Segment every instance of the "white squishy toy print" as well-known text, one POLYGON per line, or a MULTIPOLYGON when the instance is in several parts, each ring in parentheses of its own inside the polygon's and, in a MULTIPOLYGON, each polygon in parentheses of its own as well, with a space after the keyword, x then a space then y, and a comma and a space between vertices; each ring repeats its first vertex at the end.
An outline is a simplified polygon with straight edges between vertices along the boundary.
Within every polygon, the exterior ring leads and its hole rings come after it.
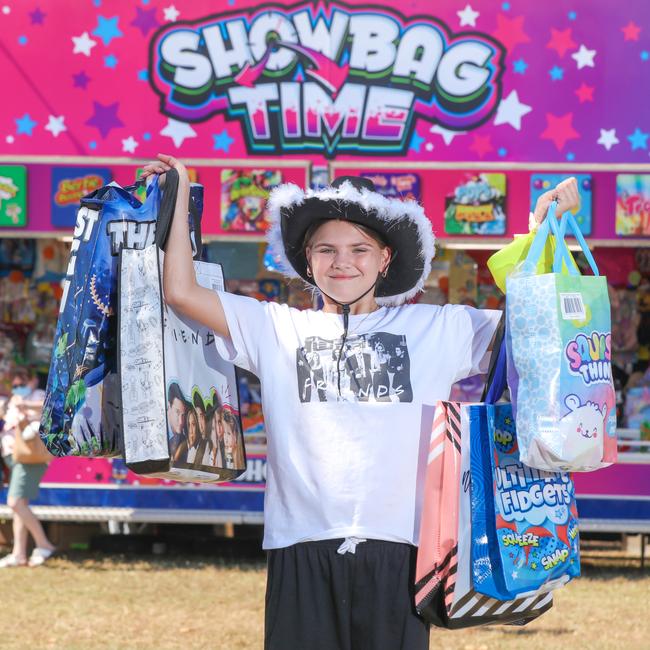
POLYGON ((565 405, 570 411, 560 420, 560 431, 564 442, 563 447, 563 458, 573 467, 582 466, 586 468, 598 467, 602 459, 605 424, 605 418, 607 410, 606 405, 601 408, 595 403, 588 401, 582 405, 579 396, 573 394, 566 396, 565 405))

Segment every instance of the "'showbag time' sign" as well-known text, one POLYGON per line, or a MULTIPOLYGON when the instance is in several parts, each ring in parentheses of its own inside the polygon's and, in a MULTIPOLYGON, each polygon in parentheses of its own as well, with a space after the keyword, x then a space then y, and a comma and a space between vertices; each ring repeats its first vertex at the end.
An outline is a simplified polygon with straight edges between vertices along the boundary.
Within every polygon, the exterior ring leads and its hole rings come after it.
POLYGON ((225 14, 216 14, 194 21, 179 21, 157 30, 150 43, 149 80, 160 99, 163 114, 183 122, 201 122, 218 113, 240 121, 249 153, 277 154, 288 151, 317 151, 331 157, 337 152, 368 154, 405 154, 410 141, 416 116, 451 130, 468 130, 485 122, 493 114, 500 99, 504 49, 493 37, 477 32, 452 33, 444 23, 427 16, 404 18, 392 9, 369 6, 352 7, 339 2, 328 4, 301 3, 289 8, 272 5, 225 14))

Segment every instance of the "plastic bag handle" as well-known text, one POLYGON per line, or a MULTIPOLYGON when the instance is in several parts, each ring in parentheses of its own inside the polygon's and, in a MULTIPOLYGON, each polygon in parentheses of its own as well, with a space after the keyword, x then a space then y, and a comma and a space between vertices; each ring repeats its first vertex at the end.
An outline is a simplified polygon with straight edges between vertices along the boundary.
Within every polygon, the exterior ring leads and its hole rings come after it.
POLYGON ((568 224, 571 228, 575 237, 579 244, 585 257, 587 260, 592 271, 595 276, 599 276, 599 271, 596 263, 585 239, 572 213, 568 211, 567 216, 568 224))
POLYGON ((569 213, 563 213, 558 229, 557 221, 555 215, 549 222, 550 227, 556 239, 556 246, 553 264, 553 273, 562 273, 563 269, 563 263, 565 264, 568 274, 575 276, 580 275, 579 271, 567 246, 564 239, 565 237, 569 213))
MULTIPOLYGON (((599 272, 596 263, 588 246, 572 213, 568 211, 562 215, 559 231, 554 229, 554 234, 557 240, 553 268, 554 273, 560 273, 562 270, 562 258, 566 264, 569 274, 575 276, 581 275, 574 262, 565 240, 567 225, 570 226, 590 266, 594 276, 598 276, 599 272)), ((554 213, 556 205, 555 201, 551 204, 554 213)), ((550 224, 552 231, 554 224, 552 220, 550 224)), ((551 207, 549 207, 549 218, 551 211, 551 207)))
POLYGON ((535 275, 538 262, 544 251, 548 237, 550 233, 550 228, 547 217, 539 226, 536 234, 531 245, 527 256, 522 265, 522 269, 524 273, 535 275))
POLYGON ((163 189, 163 193, 158 213, 158 217, 156 227, 155 242, 158 247, 164 250, 171 227, 172 220, 174 215, 179 182, 179 176, 177 171, 173 168, 166 172, 165 184, 163 189))

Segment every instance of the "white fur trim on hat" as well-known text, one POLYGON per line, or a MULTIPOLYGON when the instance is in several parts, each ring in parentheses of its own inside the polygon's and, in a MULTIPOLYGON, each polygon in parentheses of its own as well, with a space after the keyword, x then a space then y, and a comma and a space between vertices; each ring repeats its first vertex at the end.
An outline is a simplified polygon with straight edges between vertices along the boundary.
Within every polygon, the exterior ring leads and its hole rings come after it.
POLYGON ((285 275, 292 278, 300 277, 288 260, 284 248, 281 231, 281 211, 301 205, 306 199, 316 198, 322 201, 341 201, 358 205, 368 212, 375 211, 378 218, 388 223, 407 219, 416 225, 418 233, 419 247, 424 259, 424 266, 421 276, 415 286, 408 291, 397 295, 376 298, 377 303, 384 306, 394 306, 402 304, 424 289, 424 284, 431 271, 431 261, 435 254, 435 239, 430 222, 423 209, 416 201, 390 198, 364 188, 360 192, 349 181, 345 181, 337 188, 329 186, 319 190, 304 190, 292 183, 283 184, 271 190, 267 204, 267 212, 270 223, 267 238, 273 257, 279 261, 285 275))

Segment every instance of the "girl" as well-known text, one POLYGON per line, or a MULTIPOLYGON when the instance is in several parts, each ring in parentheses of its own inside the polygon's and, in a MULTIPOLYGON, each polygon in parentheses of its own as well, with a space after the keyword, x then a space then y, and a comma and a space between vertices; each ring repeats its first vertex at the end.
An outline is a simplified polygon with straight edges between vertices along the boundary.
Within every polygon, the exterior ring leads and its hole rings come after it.
MULTIPOLYGON (((145 167, 145 175, 176 169, 180 177, 176 209, 164 261, 164 292, 166 301, 182 313, 214 329, 221 356, 260 377, 268 440, 264 548, 269 550, 264 647, 268 650, 423 650, 429 647, 429 628, 414 612, 412 588, 423 481, 430 430, 426 425, 426 407, 448 398, 452 383, 487 370, 487 353, 501 313, 462 306, 404 304, 421 290, 430 271, 435 242, 429 221, 417 202, 383 198, 366 178, 341 177, 323 190, 306 192, 291 184, 275 188, 268 201, 271 252, 281 257, 287 276, 299 277, 322 294, 323 309, 299 311, 285 306, 200 288, 195 279, 187 222, 189 183, 184 165, 172 157, 162 155, 145 167), (410 361, 409 376, 401 379, 410 401, 365 399, 344 381, 346 343, 363 359, 369 340, 400 341, 410 361), (321 384, 317 399, 305 399, 299 383, 313 364, 308 352, 334 350, 334 377, 321 384)), ((577 205, 577 185, 574 180, 555 189, 564 211, 577 205)), ((535 216, 540 223, 552 196, 550 192, 538 205, 535 216)))

